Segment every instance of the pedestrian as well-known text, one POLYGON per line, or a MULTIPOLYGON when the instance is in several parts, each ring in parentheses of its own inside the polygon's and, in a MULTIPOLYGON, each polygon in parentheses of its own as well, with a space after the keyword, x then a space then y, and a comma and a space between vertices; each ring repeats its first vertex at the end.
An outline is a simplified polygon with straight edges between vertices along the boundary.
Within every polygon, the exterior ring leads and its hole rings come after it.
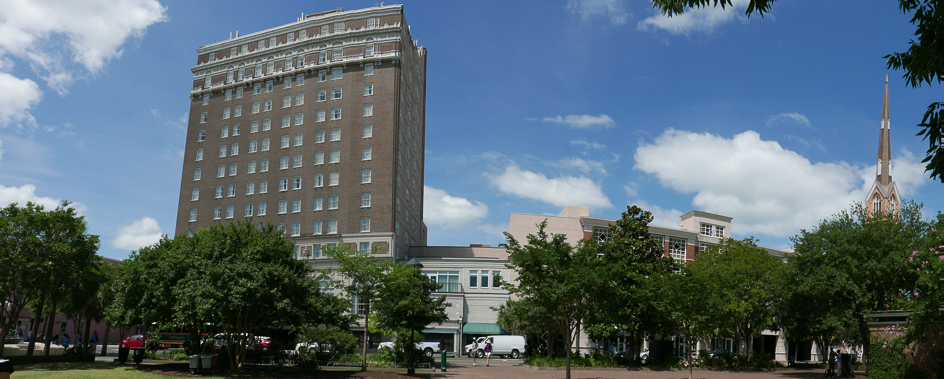
POLYGON ((486 367, 489 367, 490 357, 492 354, 492 346, 491 341, 486 341, 485 348, 484 348, 486 360, 486 367))
POLYGON ((63 334, 62 341, 62 345, 64 349, 63 355, 64 354, 68 351, 69 345, 69 339, 68 334, 63 334))
POLYGON ((90 348, 94 355, 95 350, 96 350, 99 339, 98 334, 96 329, 90 339, 91 344, 90 348))
POLYGON ((476 359, 478 355, 478 343, 477 339, 473 341, 472 346, 470 352, 471 357, 472 355, 473 365, 474 367, 476 364, 476 359))
POLYGON ((60 336, 61 335, 57 334, 53 336, 52 341, 53 344, 59 344, 60 342, 60 336))
MULTIPOLYGON (((836 362, 840 378, 843 374, 843 362, 844 356, 843 358, 844 353, 843 349, 840 345, 840 347, 837 354, 837 358, 836 362)), ((848 357, 845 358, 848 359, 848 357)))
POLYGON ((828 364, 829 362, 829 369, 827 373, 827 378, 831 378, 835 377, 835 367, 837 358, 837 354, 835 350, 830 350, 829 359, 828 364))

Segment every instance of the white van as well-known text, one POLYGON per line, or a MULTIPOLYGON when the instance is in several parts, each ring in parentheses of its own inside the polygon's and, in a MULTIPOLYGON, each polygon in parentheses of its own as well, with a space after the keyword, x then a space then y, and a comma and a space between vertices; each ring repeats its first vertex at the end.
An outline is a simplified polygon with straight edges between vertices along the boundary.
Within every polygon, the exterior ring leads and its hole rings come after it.
MULTIPOLYGON (((514 359, 516 359, 526 352, 527 345, 523 336, 517 335, 493 335, 495 336, 480 337, 476 340, 478 344, 477 357, 484 357, 484 350, 486 342, 491 342, 492 346, 492 354, 496 356, 509 356, 514 359)), ((471 344, 465 346, 466 355, 471 356, 471 344)))

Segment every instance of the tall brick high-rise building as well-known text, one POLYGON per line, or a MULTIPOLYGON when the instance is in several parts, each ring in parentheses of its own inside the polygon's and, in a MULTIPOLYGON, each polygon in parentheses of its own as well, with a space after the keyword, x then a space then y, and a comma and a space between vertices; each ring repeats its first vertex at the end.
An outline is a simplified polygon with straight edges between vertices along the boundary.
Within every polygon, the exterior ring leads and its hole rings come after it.
POLYGON ((191 105, 175 233, 181 234, 221 222, 251 218, 253 222, 270 223, 284 227, 287 238, 294 240, 299 258, 319 258, 322 246, 341 242, 353 244, 359 251, 377 247, 379 255, 400 259, 410 245, 426 245, 426 229, 423 221, 426 49, 413 40, 400 4, 347 11, 340 9, 300 17, 296 22, 199 47, 190 99, 191 105))

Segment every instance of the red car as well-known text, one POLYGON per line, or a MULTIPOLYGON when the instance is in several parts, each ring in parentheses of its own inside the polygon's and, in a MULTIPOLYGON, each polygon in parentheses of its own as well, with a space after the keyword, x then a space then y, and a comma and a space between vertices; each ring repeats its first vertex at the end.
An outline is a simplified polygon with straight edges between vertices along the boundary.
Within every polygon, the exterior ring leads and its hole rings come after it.
POLYGON ((270 337, 260 336, 255 337, 255 342, 252 348, 258 350, 269 351, 271 346, 271 341, 270 337))
POLYGON ((143 347, 144 337, 143 335, 133 335, 122 341, 122 345, 129 348, 139 348, 143 347))

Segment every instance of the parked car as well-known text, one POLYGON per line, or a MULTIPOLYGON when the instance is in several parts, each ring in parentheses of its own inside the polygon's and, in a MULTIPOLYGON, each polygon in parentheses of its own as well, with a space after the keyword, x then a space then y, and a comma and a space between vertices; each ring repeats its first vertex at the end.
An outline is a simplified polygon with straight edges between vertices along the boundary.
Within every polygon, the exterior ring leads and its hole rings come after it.
MULTIPOLYGON (((492 354, 501 357, 508 356, 514 359, 518 358, 527 351, 527 345, 523 336, 517 335, 493 335, 495 336, 480 337, 476 340, 478 347, 477 356, 481 358, 485 356, 484 350, 486 342, 491 342, 492 346, 492 354)), ((472 344, 465 345, 465 354, 471 357, 472 344)))
MULTIPOLYGON (((416 348, 423 351, 424 355, 428 357, 432 357, 434 353, 439 353, 441 349, 440 343, 435 341, 424 341, 415 343, 416 348)), ((393 342, 383 342, 379 344, 378 349, 393 348, 394 344, 393 342)))
POLYGON ((713 358, 720 355, 728 354, 732 353, 729 350, 721 348, 722 349, 717 349, 713 351, 709 354, 709 357, 713 358))
POLYGON ((144 340, 144 336, 139 334, 140 335, 133 335, 129 337, 122 341, 122 343, 125 347, 132 348, 139 348, 143 347, 144 340))
POLYGON ((256 336, 254 343, 252 346, 253 349, 258 350, 265 352, 270 350, 272 342, 270 337, 264 336, 256 336))

